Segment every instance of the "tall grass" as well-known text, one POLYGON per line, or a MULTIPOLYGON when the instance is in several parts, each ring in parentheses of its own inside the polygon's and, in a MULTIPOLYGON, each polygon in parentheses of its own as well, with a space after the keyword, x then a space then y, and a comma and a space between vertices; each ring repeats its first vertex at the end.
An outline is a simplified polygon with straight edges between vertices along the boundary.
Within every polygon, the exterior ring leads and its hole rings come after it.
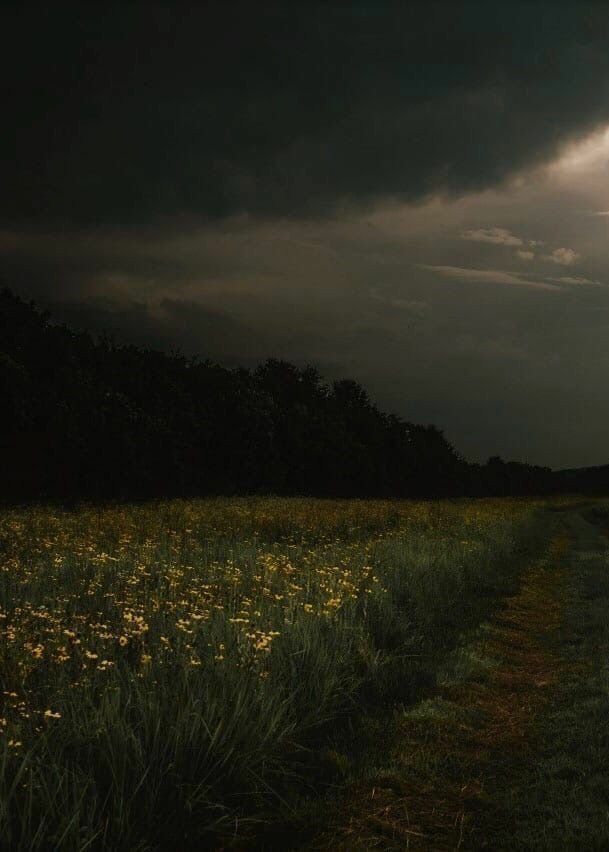
POLYGON ((80 509, 69 514, 43 508, 4 513, 0 526, 0 682, 3 691, 0 730, 0 836, 4 849, 44 850, 195 848, 247 832, 257 819, 268 819, 274 803, 285 802, 301 787, 331 726, 362 703, 398 693, 408 699, 434 675, 438 656, 461 631, 481 618, 489 601, 512 582, 516 562, 541 529, 535 504, 513 501, 417 503, 411 502, 283 500, 271 499, 181 501, 135 506, 80 509))

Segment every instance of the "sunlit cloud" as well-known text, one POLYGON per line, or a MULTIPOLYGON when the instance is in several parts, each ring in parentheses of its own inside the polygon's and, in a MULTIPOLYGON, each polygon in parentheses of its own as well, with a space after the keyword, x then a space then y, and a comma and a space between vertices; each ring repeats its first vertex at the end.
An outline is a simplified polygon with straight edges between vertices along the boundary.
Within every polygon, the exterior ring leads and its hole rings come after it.
POLYGON ((533 251, 527 250, 519 250, 514 254, 522 260, 529 261, 534 259, 535 255, 533 251))
POLYGON ((491 228, 472 229, 462 232, 461 237, 466 240, 477 242, 481 242, 514 247, 523 245, 523 240, 516 236, 506 229, 497 227, 491 228))
POLYGON ((556 249, 549 255, 544 255, 544 259, 545 259, 558 265, 570 266, 577 262, 581 257, 581 255, 573 249, 561 247, 556 249))

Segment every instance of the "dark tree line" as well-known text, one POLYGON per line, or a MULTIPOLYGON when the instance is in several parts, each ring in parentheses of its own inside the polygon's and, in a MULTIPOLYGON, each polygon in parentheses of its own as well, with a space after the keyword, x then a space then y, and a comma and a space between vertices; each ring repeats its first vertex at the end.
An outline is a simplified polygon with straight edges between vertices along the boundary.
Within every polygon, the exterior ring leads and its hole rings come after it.
POLYGON ((359 384, 349 379, 326 384, 312 366, 302 369, 284 361, 269 360, 254 370, 226 369, 215 364, 114 343, 50 323, 49 316, 5 289, 0 292, 0 454, 0 496, 3 500, 126 498, 178 495, 267 493, 327 496, 427 496, 469 494, 519 494, 548 492, 556 487, 556 477, 548 469, 492 459, 484 466, 469 464, 457 453, 437 427, 416 425, 379 411, 359 384))

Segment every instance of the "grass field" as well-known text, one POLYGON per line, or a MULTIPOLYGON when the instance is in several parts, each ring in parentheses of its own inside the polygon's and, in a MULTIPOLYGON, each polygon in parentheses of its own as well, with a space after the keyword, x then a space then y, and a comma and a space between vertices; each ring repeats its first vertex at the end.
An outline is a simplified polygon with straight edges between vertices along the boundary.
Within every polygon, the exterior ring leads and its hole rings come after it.
POLYGON ((255 845, 273 823, 308 809, 341 782, 341 759, 332 745, 346 738, 353 720, 391 702, 411 703, 434 684, 447 651, 483 619, 514 585, 523 560, 545 539, 548 521, 539 502, 508 500, 426 502, 334 501, 271 498, 164 502, 116 507, 86 507, 70 512, 43 507, 4 511, 0 521, 0 839, 10 850, 135 850, 255 845))

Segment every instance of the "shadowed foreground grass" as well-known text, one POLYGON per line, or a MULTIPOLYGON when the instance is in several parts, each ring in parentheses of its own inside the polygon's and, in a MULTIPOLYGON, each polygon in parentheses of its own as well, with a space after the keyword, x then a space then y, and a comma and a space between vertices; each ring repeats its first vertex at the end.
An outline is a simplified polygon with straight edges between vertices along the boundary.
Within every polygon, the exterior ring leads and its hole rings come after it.
POLYGON ((536 723, 562 673, 563 665, 544 639, 561 625, 565 575, 561 560, 568 543, 565 534, 556 535, 546 553, 529 564, 515 593, 506 598, 496 613, 450 655, 439 673, 435 691, 413 707, 394 706, 386 719, 387 743, 381 755, 382 766, 369 764, 344 801, 339 815, 315 844, 316 849, 365 850, 377 848, 399 850, 403 848, 445 850, 480 848, 496 849, 499 835, 508 830, 513 833, 513 807, 497 799, 496 790, 507 791, 521 767, 534 753, 536 723))
POLYGON ((410 702, 435 679, 441 660, 463 631, 479 623, 500 596, 511 590, 521 558, 547 533, 537 504, 529 501, 386 502, 246 499, 171 502, 62 512, 43 508, 4 512, 0 522, 0 733, 0 837, 4 849, 141 850, 253 844, 269 824, 287 822, 342 779, 331 746, 350 720, 387 701, 410 702))
POLYGON ((556 518, 557 523, 548 547, 524 569, 517 589, 505 598, 492 616, 458 644, 438 671, 436 687, 422 700, 410 706, 388 705, 384 712, 361 721, 359 738, 368 744, 362 747, 359 764, 350 767, 344 790, 326 816, 326 825, 305 848, 320 850, 401 850, 406 849, 573 850, 609 848, 609 737, 606 730, 609 713, 609 512, 607 505, 566 507, 556 518))

